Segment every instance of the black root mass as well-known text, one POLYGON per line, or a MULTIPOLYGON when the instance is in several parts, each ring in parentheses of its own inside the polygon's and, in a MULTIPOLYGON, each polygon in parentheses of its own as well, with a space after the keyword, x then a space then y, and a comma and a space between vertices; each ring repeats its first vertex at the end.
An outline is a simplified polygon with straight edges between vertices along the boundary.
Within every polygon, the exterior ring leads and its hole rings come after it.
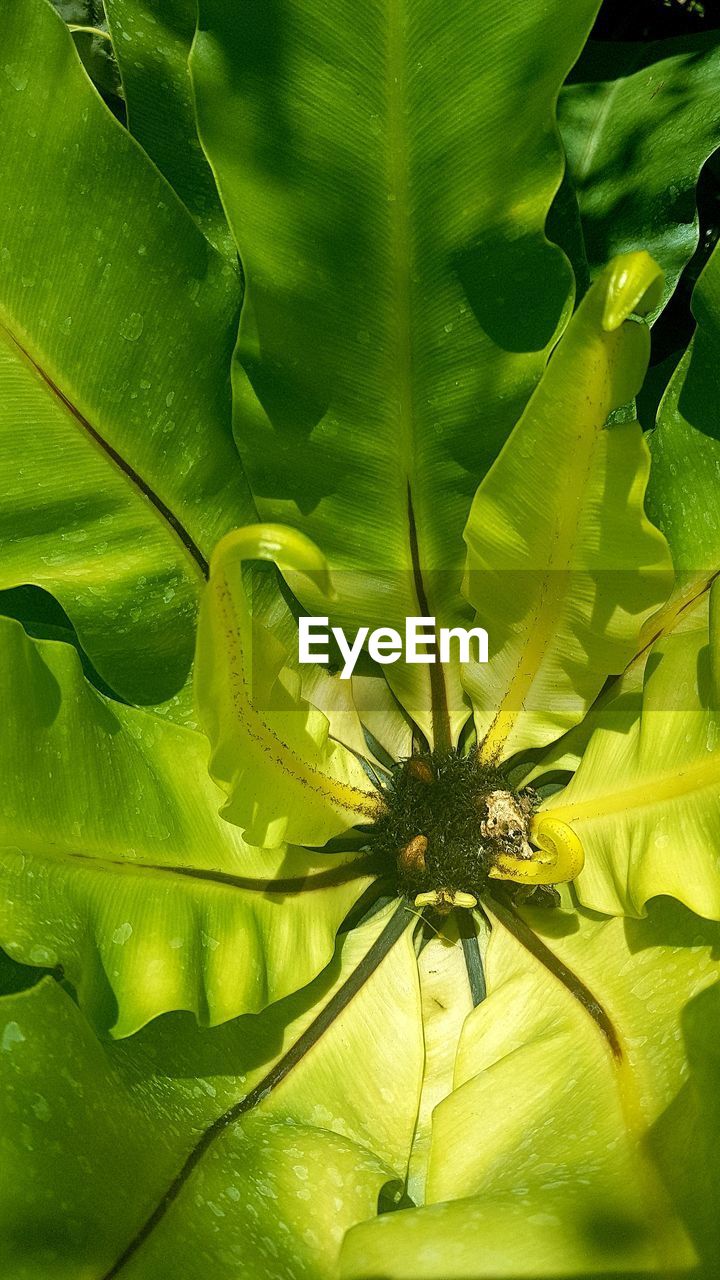
MULTIPOLYGON (((502 770, 454 752, 416 754, 398 765, 384 793, 387 808, 372 830, 371 845, 390 869, 394 869, 398 892, 413 901, 419 893, 442 890, 480 895, 487 891, 489 872, 502 852, 530 857, 529 826, 536 798, 531 792, 519 794, 511 791, 502 770)), ((521 888, 512 885, 511 894, 518 896, 521 888)), ((523 889, 522 895, 526 900, 529 892, 523 889)))

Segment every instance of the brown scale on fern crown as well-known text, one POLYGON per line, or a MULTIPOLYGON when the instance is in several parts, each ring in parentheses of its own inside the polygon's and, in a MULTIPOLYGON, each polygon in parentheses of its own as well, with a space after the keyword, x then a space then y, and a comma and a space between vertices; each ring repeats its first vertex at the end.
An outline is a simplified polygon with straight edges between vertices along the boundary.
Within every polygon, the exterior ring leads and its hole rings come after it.
MULTIPOLYGON (((398 893, 413 902, 421 893, 471 894, 478 896, 487 890, 490 871, 502 854, 531 858, 529 828, 537 797, 530 791, 519 793, 510 788, 502 769, 453 752, 415 754, 398 765, 384 793, 386 808, 372 828, 369 842, 395 876, 398 893)), ((509 891, 516 895, 518 886, 509 891)))

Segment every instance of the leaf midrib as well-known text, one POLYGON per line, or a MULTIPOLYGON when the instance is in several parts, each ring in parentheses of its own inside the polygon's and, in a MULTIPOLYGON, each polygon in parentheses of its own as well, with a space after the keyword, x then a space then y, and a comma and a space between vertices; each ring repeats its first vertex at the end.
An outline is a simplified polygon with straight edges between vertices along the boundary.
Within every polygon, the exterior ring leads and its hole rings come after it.
MULTIPOLYGON (((395 318, 397 387, 400 453, 403 470, 400 480, 400 503, 405 506, 404 519, 413 592, 420 616, 430 616, 430 611, 420 557, 418 531, 413 508, 416 451, 415 444, 415 406, 412 314, 413 310, 413 271, 415 256, 411 214, 408 113, 407 108, 407 23, 406 0, 388 0, 388 35, 387 58, 388 89, 387 146, 388 180, 391 212, 390 233, 395 318)), ((448 749, 451 743, 447 688, 442 668, 437 661, 428 667, 434 745, 437 749, 448 749)))
POLYGON ((209 563, 186 527, 148 482, 132 466, 89 420, 70 396, 64 392, 44 366, 39 357, 34 356, 27 345, 14 332, 11 319, 4 309, 0 308, 0 338, 4 338, 8 346, 18 354, 25 365, 72 420, 100 449, 141 498, 151 506, 176 541, 180 543, 184 553, 193 563, 193 575, 206 580, 209 576, 209 563))
POLYGON ((365 954, 342 984, 333 992, 314 1018, 285 1050, 281 1052, 264 1076, 242 1097, 228 1107, 201 1132, 176 1175, 149 1215, 136 1231, 122 1252, 103 1274, 100 1280, 113 1280, 133 1258, 171 1208, 189 1178, 217 1137, 249 1112, 260 1106, 269 1095, 282 1084, 291 1071, 298 1066, 376 971, 391 949, 414 924, 408 925, 405 909, 401 906, 396 909, 365 954))
POLYGON ((589 175, 592 162, 603 139, 606 121, 615 99, 627 80, 633 76, 641 66, 643 45, 641 45, 638 54, 632 57, 625 68, 624 73, 614 81, 606 81, 606 91, 589 130, 585 148, 576 168, 574 176, 575 180, 584 183, 589 175))
POLYGON ((547 812, 560 821, 572 823, 602 818, 630 809, 651 808, 674 801, 693 792, 699 792, 711 787, 716 789, 720 780, 720 754, 715 753, 709 760, 694 763, 679 771, 658 775, 650 781, 601 796, 555 808, 548 808, 547 812))
POLYGON ((147 875, 148 879, 156 875, 170 875, 208 882, 244 892, 258 892, 265 896, 295 894, 335 887, 346 882, 379 871, 375 857, 360 854, 353 860, 301 876, 264 879, 240 876, 214 869, 157 864, 57 847, 55 851, 49 843, 34 848, 25 843, 14 842, 5 851, 18 851, 27 856, 59 863, 66 861, 86 864, 86 869, 95 872, 119 875, 147 875))
POLYGON ((393 295, 396 305, 396 335, 398 383, 398 404, 402 454, 408 483, 412 481, 414 452, 414 412, 412 326, 411 322, 413 246, 410 219, 410 187, 406 98, 405 33, 406 21, 405 0, 388 0, 388 175, 390 191, 391 229, 391 252, 393 267, 393 295))
POLYGON ((666 636, 672 634, 685 617, 703 604, 705 597, 720 574, 720 570, 714 570, 705 574, 698 575, 693 581, 687 594, 681 594, 671 599, 649 619, 641 633, 641 646, 624 669, 622 676, 636 665, 656 642, 666 636))

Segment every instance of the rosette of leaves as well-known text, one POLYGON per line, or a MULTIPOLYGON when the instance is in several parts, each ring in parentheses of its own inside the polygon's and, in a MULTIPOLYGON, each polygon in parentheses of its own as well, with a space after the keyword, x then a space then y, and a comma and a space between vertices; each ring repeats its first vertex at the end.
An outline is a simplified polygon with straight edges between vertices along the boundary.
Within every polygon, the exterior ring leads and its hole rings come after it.
MULTIPOLYGON (((698 106, 677 125, 677 144, 642 155, 626 205, 598 197, 589 216, 566 183, 554 211, 558 238, 577 263, 570 231, 622 248, 575 306, 569 257, 544 231, 564 170, 554 106, 598 6, 530 0, 519 12, 462 3, 454 7, 203 1, 198 8, 109 0, 106 10, 128 109, 128 133, 95 94, 61 20, 45 0, 24 0, 3 16, 0 296, 0 434, 9 486, 2 518, 2 870, 0 1020, 3 1274, 21 1280, 282 1277, 505 1277, 697 1274, 718 1252, 708 1179, 715 1166, 718 891, 716 677, 718 260, 712 258, 696 291, 697 334, 664 396, 650 452, 632 410, 650 355, 649 325, 695 244, 673 204, 647 205, 676 154, 684 191, 715 141, 711 40, 696 62, 672 64, 698 106), (346 628, 398 626, 411 614, 489 631, 490 662, 385 666, 365 655, 352 681, 296 661, 299 610, 346 628), (599 235, 605 214, 631 229, 599 235)), ((633 119, 632 95, 650 92, 644 76, 610 94, 618 135, 633 119)))

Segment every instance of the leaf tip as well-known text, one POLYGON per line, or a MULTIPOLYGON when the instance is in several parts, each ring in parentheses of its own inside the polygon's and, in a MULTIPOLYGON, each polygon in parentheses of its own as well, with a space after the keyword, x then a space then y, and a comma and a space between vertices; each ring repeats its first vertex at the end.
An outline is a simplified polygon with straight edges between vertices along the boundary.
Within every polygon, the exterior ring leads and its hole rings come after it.
POLYGON ((646 315, 658 306, 661 300, 664 281, 662 270, 648 252, 643 250, 616 256, 606 269, 606 287, 602 323, 603 329, 608 332, 616 330, 633 314, 646 315))

